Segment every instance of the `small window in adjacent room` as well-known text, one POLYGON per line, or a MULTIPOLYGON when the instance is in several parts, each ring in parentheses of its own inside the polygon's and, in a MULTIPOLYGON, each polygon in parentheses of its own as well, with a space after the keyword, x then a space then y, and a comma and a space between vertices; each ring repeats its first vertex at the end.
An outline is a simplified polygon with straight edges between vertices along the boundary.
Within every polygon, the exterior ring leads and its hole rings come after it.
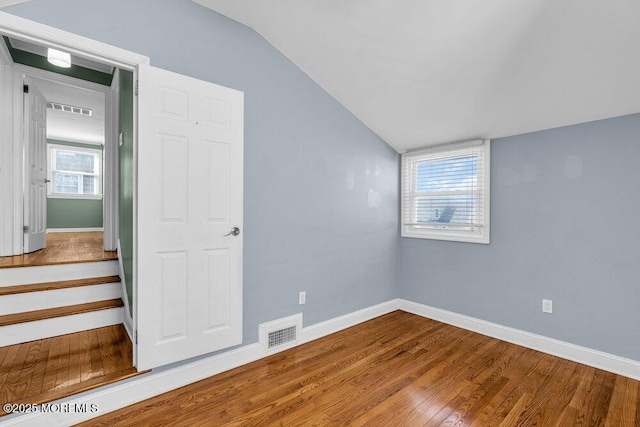
POLYGON ((408 237, 489 244, 489 180, 490 140, 477 140, 463 143, 434 147, 406 153, 402 157, 402 221, 401 236, 408 237))
POLYGON ((102 198, 102 179, 101 175, 102 161, 102 149, 97 149, 48 144, 49 176, 48 197, 71 198, 102 198))

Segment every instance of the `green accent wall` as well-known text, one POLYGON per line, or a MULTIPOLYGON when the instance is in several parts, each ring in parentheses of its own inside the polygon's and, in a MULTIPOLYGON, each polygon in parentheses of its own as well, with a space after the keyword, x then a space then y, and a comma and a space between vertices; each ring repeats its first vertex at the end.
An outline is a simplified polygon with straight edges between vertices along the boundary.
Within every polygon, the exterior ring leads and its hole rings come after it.
MULTIPOLYGON (((85 199, 57 198, 47 198, 47 229, 64 228, 96 228, 103 227, 103 199, 85 199)), ((74 147, 90 148, 94 149, 98 148, 103 149, 103 146, 48 139, 47 143, 52 144, 74 147)))
POLYGON ((133 231, 134 225, 133 210, 134 168, 133 145, 133 102, 134 98, 133 89, 133 75, 131 71, 120 70, 119 79, 119 115, 120 131, 123 137, 123 143, 119 150, 119 222, 120 256, 123 265, 127 295, 130 311, 132 312, 133 304, 132 300, 133 290, 133 231))
POLYGON ((47 229, 64 228, 92 228, 103 227, 103 203, 102 199, 75 199, 49 198, 47 201, 47 229))
POLYGON ((5 36, 3 36, 5 43, 14 62, 40 69, 96 83, 103 85, 110 86, 113 78, 112 74, 106 73, 72 64, 70 68, 62 68, 49 63, 46 57, 12 47, 10 40, 5 36))

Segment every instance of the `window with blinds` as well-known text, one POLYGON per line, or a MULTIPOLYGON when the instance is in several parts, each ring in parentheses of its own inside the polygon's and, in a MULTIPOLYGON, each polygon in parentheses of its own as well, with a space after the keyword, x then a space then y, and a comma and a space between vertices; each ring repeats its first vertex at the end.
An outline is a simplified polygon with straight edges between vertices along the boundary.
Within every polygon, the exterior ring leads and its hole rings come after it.
POLYGON ((489 244, 489 172, 490 140, 479 140, 462 143, 429 148, 404 154, 402 158, 402 237, 408 237, 480 243, 489 244))
POLYGON ((89 148, 48 144, 48 197, 59 198, 92 198, 96 199, 102 197, 102 178, 101 174, 102 162, 102 148, 89 148))

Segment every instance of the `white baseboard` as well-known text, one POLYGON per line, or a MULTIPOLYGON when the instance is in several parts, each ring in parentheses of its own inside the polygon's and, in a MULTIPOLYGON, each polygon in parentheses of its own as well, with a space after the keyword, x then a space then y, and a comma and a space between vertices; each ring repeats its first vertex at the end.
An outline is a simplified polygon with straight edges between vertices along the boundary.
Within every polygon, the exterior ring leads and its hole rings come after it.
POLYGON ((47 233, 73 232, 103 232, 105 228, 101 227, 95 227, 91 228, 55 228, 47 229, 47 233))
POLYGON ((398 309, 398 300, 392 300, 360 310, 303 328, 300 335, 299 342, 300 344, 312 341, 317 339, 361 323, 391 312, 398 309))
POLYGON ((600 351, 509 327, 426 305, 400 299, 398 303, 398 308, 405 311, 505 341, 600 369, 638 380, 640 380, 640 362, 600 351))
MULTIPOLYGON (((37 413, 18 416, 4 417, 2 425, 13 426, 64 426, 76 424, 189 384, 260 359, 267 355, 263 347, 258 343, 254 343, 196 361, 172 368, 160 368, 146 374, 92 392, 88 392, 59 401, 66 403, 72 408, 94 404, 98 405, 99 411, 95 413, 37 413)), ((397 309, 397 301, 393 300, 304 328, 300 334, 300 344, 311 341, 379 316, 397 309)))

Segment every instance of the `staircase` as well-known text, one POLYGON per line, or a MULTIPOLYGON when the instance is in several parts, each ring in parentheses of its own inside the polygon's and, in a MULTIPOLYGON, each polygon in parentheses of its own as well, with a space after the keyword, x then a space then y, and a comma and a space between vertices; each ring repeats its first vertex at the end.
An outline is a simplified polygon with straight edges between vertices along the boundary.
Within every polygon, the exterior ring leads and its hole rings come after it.
POLYGON ((123 323, 124 315, 124 305, 122 299, 122 287, 119 277, 117 260, 0 269, 0 347, 123 323))

